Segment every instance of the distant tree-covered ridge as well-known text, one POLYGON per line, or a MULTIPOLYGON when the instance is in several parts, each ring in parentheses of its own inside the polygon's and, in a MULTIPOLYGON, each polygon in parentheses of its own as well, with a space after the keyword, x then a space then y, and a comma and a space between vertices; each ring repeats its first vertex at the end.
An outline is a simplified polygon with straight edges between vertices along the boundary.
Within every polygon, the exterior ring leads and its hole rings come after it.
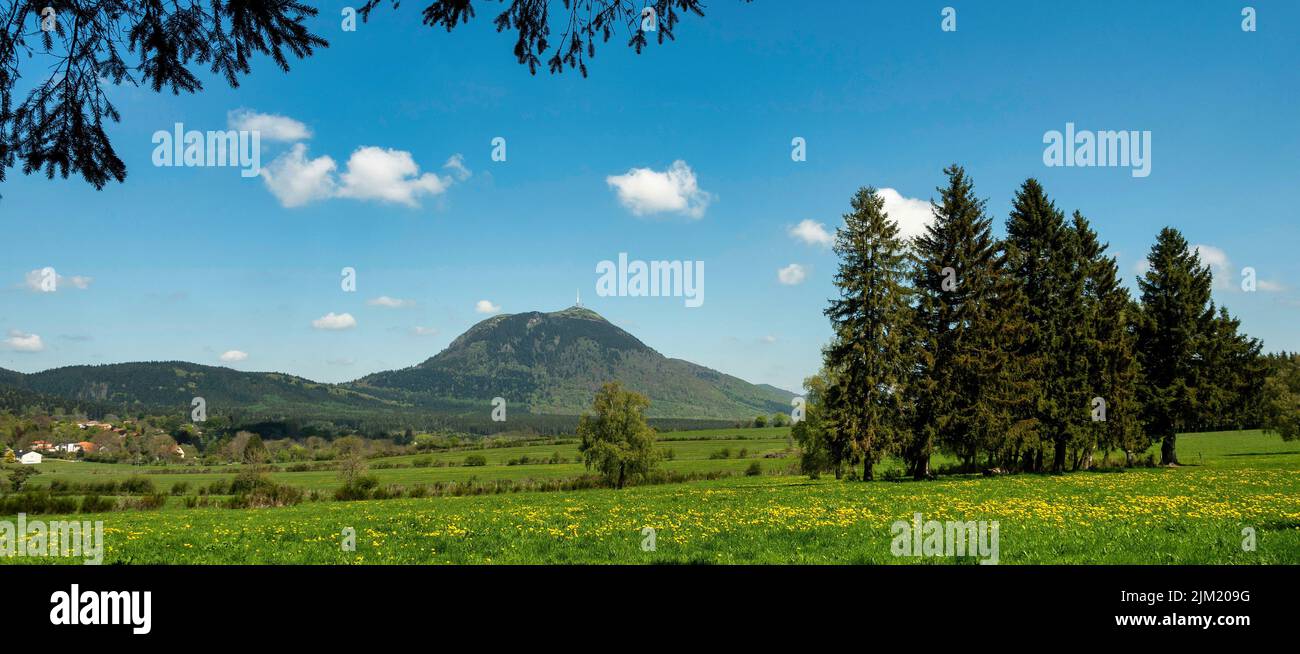
POLYGON ((165 412, 188 416, 193 398, 202 397, 209 413, 247 420, 329 421, 381 429, 447 426, 483 433, 508 428, 571 429, 603 383, 615 380, 653 400, 647 416, 656 420, 712 421, 714 427, 788 410, 794 394, 769 386, 760 386, 687 361, 667 358, 589 309, 576 307, 552 313, 535 312, 491 317, 474 326, 439 354, 411 368, 377 373, 346 384, 327 384, 284 373, 250 372, 176 361, 70 366, 29 374, 0 370, 0 389, 6 389, 13 408, 31 404, 95 407, 122 412, 165 412), (497 424, 491 419, 492 399, 499 397, 507 400, 506 422, 497 424))

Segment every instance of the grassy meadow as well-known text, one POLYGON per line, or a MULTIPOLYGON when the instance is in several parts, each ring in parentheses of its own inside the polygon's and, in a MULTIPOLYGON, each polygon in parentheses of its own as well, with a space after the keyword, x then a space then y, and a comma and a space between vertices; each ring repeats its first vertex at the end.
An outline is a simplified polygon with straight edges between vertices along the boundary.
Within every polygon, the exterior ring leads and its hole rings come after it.
MULTIPOLYGON (((586 473, 576 442, 457 450, 370 459, 371 472, 382 485, 409 485, 421 483, 539 479, 569 479, 586 473), (527 457, 531 460, 545 460, 556 455, 567 463, 533 463, 509 465, 510 461, 527 457), (469 467, 463 463, 471 455, 483 456, 487 465, 469 467), (416 468, 418 460, 425 460, 429 465, 416 468)), ((671 432, 661 434, 658 449, 671 452, 671 458, 660 462, 663 469, 687 474, 712 472, 741 473, 756 459, 767 473, 785 470, 795 461, 791 458, 765 458, 768 454, 783 453, 788 447, 789 427, 671 432)), ((27 487, 34 489, 45 487, 56 480, 78 483, 90 483, 144 475, 160 490, 169 492, 174 485, 185 483, 192 488, 234 478, 241 466, 236 465, 208 468, 203 472, 191 472, 184 466, 138 466, 57 460, 51 458, 39 466, 42 474, 32 478, 27 487)), ((269 475, 275 482, 317 490, 331 490, 341 485, 336 470, 286 471, 281 463, 269 475)))
MULTIPOLYGON (((174 502, 160 510, 68 516, 105 521, 106 563, 532 564, 541 563, 974 563, 974 559, 894 557, 890 552, 891 524, 921 512, 925 520, 998 520, 1001 564, 1183 564, 1300 563, 1300 442, 1286 443, 1255 431, 1192 434, 1179 437, 1180 467, 1047 475, 953 476, 925 482, 850 482, 787 475, 792 458, 760 458, 786 449, 785 437, 774 431, 739 440, 734 431, 721 430, 704 440, 670 441, 676 459, 664 463, 669 469, 738 472, 758 460, 768 474, 613 490, 593 490, 344 502, 318 501, 274 509, 183 508, 174 502), (1254 551, 1242 550, 1242 529, 1254 528, 1258 541, 1254 551), (341 549, 341 532, 350 526, 356 534, 355 552, 341 549), (642 550, 644 526, 655 529, 655 550, 642 550), (726 447, 733 459, 708 458, 726 447), (743 446, 749 458, 734 458, 743 446)), ((545 474, 569 475, 581 472, 581 464, 505 465, 512 457, 569 453, 570 444, 482 450, 488 466, 374 469, 383 483, 458 479, 458 475, 521 477, 545 474)), ((139 471, 89 463, 44 464, 33 484, 56 478, 107 478, 139 471)), ((333 471, 273 472, 275 480, 319 489, 337 483, 333 471)), ((161 489, 172 480, 192 482, 229 473, 149 475, 161 489)), ((464 451, 433 455, 464 459, 464 451)))

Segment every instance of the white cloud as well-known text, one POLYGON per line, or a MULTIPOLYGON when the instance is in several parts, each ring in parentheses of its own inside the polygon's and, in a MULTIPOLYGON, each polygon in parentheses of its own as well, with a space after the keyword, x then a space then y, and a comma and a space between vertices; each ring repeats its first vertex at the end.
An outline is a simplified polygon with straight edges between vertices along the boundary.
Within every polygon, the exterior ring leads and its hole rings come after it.
POLYGON ((765 335, 760 339, 761 343, 766 344, 773 344, 777 342, 777 338, 773 335, 765 335))
POLYGON ((317 329, 326 330, 343 330, 355 327, 357 323, 353 316, 349 313, 336 314, 331 312, 320 318, 312 321, 312 326, 317 329))
POLYGON ((5 343, 10 349, 21 352, 40 352, 44 350, 45 346, 40 336, 36 334, 30 334, 15 330, 9 330, 9 337, 5 339, 5 343))
MULTIPOLYGON (((263 168, 261 175, 266 186, 286 208, 300 207, 315 201, 333 198, 346 198, 358 200, 374 200, 418 207, 420 198, 443 194, 455 181, 452 176, 440 176, 433 173, 421 173, 410 152, 369 146, 358 147, 350 156, 342 173, 337 175, 338 165, 330 156, 308 158, 306 144, 298 143, 263 168)), ((466 180, 471 173, 463 164, 463 158, 458 154, 452 156, 445 165, 457 179, 466 180)))
POLYGON ((795 226, 789 229, 789 234, 796 239, 810 245, 817 245, 825 247, 832 245, 834 238, 832 234, 828 231, 823 223, 816 222, 810 219, 805 219, 795 226))
POLYGON ((280 141, 289 142, 310 139, 312 135, 310 129, 300 121, 281 115, 259 113, 246 109, 240 109, 229 111, 227 115, 228 128, 234 130, 259 131, 261 139, 269 141, 280 141))
POLYGON ((88 289, 94 278, 78 275, 66 277, 57 273, 52 266, 40 269, 33 270, 25 274, 23 285, 29 290, 35 292, 55 292, 60 288, 70 285, 75 288, 82 290, 88 289), (52 278, 53 284, 48 283, 52 278))
POLYGON ((440 332, 438 329, 431 327, 416 326, 412 328, 411 333, 416 336, 431 336, 436 335, 440 332))
POLYGON ((355 359, 345 357, 343 358, 335 358, 327 359, 326 362, 328 365, 345 367, 355 365, 355 359))
POLYGON ((898 223, 901 237, 912 238, 923 233, 925 229, 932 221, 933 217, 929 201, 905 197, 893 188, 880 188, 877 193, 884 199, 884 208, 890 218, 898 223))
POLYGON ((495 304, 488 300, 479 300, 475 306, 475 312, 483 314, 493 314, 498 312, 502 309, 499 304, 495 304))
POLYGON ((367 301, 367 305, 388 308, 407 308, 415 305, 415 301, 411 300, 395 298, 387 296, 380 296, 367 301))
POLYGON ((441 195, 452 183, 452 179, 429 173, 420 174, 418 166, 409 152, 370 146, 363 146, 354 151, 347 162, 347 170, 340 176, 341 184, 336 194, 341 197, 363 200, 376 200, 418 207, 421 195, 441 195))
POLYGON ((686 162, 677 159, 663 173, 647 168, 632 168, 626 174, 606 176, 607 184, 616 189, 619 202, 637 216, 665 212, 675 212, 697 219, 702 218, 708 205, 713 199, 711 195, 699 188, 695 174, 686 162))
POLYGON ((249 355, 245 352, 237 350, 230 350, 223 353, 220 357, 221 361, 229 363, 245 361, 249 355))
POLYGON ((468 179, 472 176, 472 172, 464 165, 463 157, 460 153, 456 153, 449 158, 443 167, 452 171, 458 181, 464 181, 468 179))
POLYGON ((300 143, 294 145, 291 150, 282 154, 261 170, 261 176, 266 186, 285 208, 290 208, 302 206, 311 202, 328 198, 334 195, 336 184, 333 175, 336 165, 335 161, 327 155, 312 160, 306 157, 306 146, 300 143))
POLYGON ((807 274, 806 268, 799 264, 793 263, 778 270, 778 278, 781 284, 788 285, 796 285, 801 283, 806 280, 807 274))
POLYGON ((1287 286, 1281 283, 1267 280, 1258 280, 1256 286, 1257 290, 1268 292, 1283 292, 1289 289, 1287 286))

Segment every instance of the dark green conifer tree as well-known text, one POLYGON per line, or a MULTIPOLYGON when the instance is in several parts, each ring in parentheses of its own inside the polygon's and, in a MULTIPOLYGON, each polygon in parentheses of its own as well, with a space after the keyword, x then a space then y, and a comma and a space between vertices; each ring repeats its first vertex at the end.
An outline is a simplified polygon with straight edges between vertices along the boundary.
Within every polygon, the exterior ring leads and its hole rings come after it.
POLYGON ((916 297, 914 315, 917 361, 908 390, 913 413, 911 437, 904 451, 913 478, 920 479, 928 476, 930 456, 936 444, 951 452, 968 468, 972 467, 981 451, 1007 433, 1009 418, 1004 374, 1008 371, 1006 320, 1022 320, 1006 312, 1011 293, 998 244, 991 234, 991 221, 984 215, 984 202, 975 195, 972 182, 963 169, 955 164, 945 169, 949 184, 937 189, 941 197, 932 203, 933 222, 913 242, 912 286, 916 297))
POLYGON ((904 384, 912 364, 910 289, 905 285, 907 273, 906 246, 897 225, 884 211, 884 201, 874 188, 862 188, 851 199, 851 211, 844 215, 844 225, 837 230, 834 249, 841 259, 834 281, 840 296, 832 300, 825 313, 832 323, 835 338, 825 351, 826 365, 836 384, 827 392, 828 420, 835 430, 852 444, 851 458, 863 464, 863 480, 873 479, 873 464, 896 447, 906 433, 904 384))
POLYGON ((1118 449, 1126 454, 1126 463, 1132 463, 1132 455, 1145 450, 1150 444, 1141 428, 1137 391, 1140 374, 1135 351, 1136 335, 1135 307, 1127 289, 1120 285, 1116 258, 1106 255, 1107 245, 1100 242, 1086 219, 1077 211, 1074 216, 1074 226, 1079 246, 1080 265, 1086 269, 1084 292, 1086 318, 1083 330, 1087 338, 1087 359, 1089 387, 1094 394, 1088 414, 1093 424, 1082 432, 1083 437, 1075 446, 1075 468, 1091 468, 1095 449, 1105 453, 1118 449))
POLYGON ((1211 300, 1212 274, 1178 230, 1166 226, 1160 233, 1147 258, 1148 268, 1138 280, 1142 305, 1141 325, 1138 334, 1138 354, 1146 382, 1140 386, 1145 425, 1152 437, 1161 440, 1161 465, 1177 464, 1176 433, 1195 426, 1204 407, 1197 395, 1204 397, 1204 389, 1199 387, 1207 379, 1202 369, 1201 355, 1214 318, 1214 310, 1211 300))
POLYGON ((1076 234, 1036 180, 1030 178, 1018 189, 1007 225, 1007 246, 1008 263, 1026 298, 1030 330, 1021 355, 1035 364, 1026 373, 1038 382, 1026 390, 1032 393, 1032 418, 1036 420, 1039 444, 1026 454, 1024 468, 1043 470, 1046 451, 1052 451, 1051 469, 1057 471, 1064 470, 1068 445, 1081 430, 1086 429, 1088 399, 1083 290, 1085 275, 1078 263, 1078 240, 1076 234))

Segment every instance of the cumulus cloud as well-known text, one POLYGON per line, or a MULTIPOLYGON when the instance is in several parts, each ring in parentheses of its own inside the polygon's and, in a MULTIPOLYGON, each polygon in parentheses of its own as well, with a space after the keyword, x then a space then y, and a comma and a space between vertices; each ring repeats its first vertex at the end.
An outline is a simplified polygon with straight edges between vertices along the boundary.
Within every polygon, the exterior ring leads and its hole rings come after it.
POLYGON ((329 198, 335 194, 336 182, 333 174, 336 168, 336 162, 327 155, 311 160, 306 155, 307 149, 304 144, 299 143, 264 167, 260 173, 265 185, 284 207, 291 208, 302 206, 315 201, 329 198))
POLYGON ((16 330, 10 330, 4 342, 10 349, 21 352, 42 352, 45 348, 45 344, 39 335, 26 333, 16 330))
POLYGON ((884 208, 890 218, 898 223, 901 237, 911 238, 922 234, 927 226, 932 222, 933 218, 929 201, 905 197, 893 188, 882 188, 877 191, 879 195, 884 201, 884 208))
POLYGON ((80 290, 88 289, 94 278, 79 275, 67 276, 57 273, 53 267, 45 267, 45 268, 33 270, 25 274, 23 286, 33 292, 55 292, 61 288, 71 286, 80 290))
POLYGON ((493 314, 498 312, 502 309, 499 304, 495 304, 488 300, 479 300, 475 306, 475 312, 483 314, 493 314))
POLYGON ((432 327, 416 326, 412 328, 411 333, 416 336, 433 336, 438 334, 439 330, 432 327))
POLYGON ((665 170, 661 172, 646 168, 633 168, 623 175, 611 175, 606 178, 607 184, 614 189, 621 204, 637 216, 668 212, 679 213, 695 219, 702 218, 713 197, 699 187, 694 171, 683 160, 676 160, 665 170))
POLYGON ((347 163, 347 169, 340 177, 341 182, 337 195, 341 197, 363 200, 375 200, 417 207, 421 196, 442 194, 452 183, 452 179, 429 173, 420 174, 418 166, 409 152, 364 145, 353 152, 347 163))
POLYGON ((331 312, 318 319, 312 321, 312 326, 317 329, 324 330, 343 330, 355 327, 357 323, 353 316, 349 313, 336 314, 331 312))
POLYGON ((228 128, 234 130, 255 131, 260 132, 260 138, 264 140, 290 142, 310 139, 312 135, 310 130, 304 123, 283 115, 259 113, 248 109, 241 108, 227 112, 228 128))
POLYGON ((832 245, 834 239, 832 234, 828 231, 823 223, 816 222, 810 219, 805 219, 795 226, 790 228, 788 232, 791 236, 798 240, 810 245, 817 245, 825 247, 832 245))
POLYGON ((339 174, 337 161, 327 155, 309 158, 306 144, 297 143, 262 169, 260 174, 268 190, 287 208, 295 208, 317 201, 335 198, 345 198, 364 201, 369 200, 418 207, 423 197, 442 195, 457 180, 465 181, 472 173, 464 166, 461 154, 453 155, 444 166, 452 174, 441 176, 427 172, 422 174, 410 152, 371 146, 358 147, 349 157, 343 171, 339 174))
POLYGON ((801 283, 806 280, 807 274, 806 268, 799 264, 793 263, 778 270, 778 278, 781 284, 788 285, 796 285, 801 283))
POLYGON ((367 305, 388 308, 406 308, 416 305, 413 300, 395 298, 388 296, 380 296, 367 301, 367 305))
POLYGON ((777 342, 777 337, 773 335, 765 335, 759 340, 763 344, 773 344, 777 342))
POLYGON ((247 360, 249 355, 245 352, 237 350, 230 350, 223 353, 220 357, 221 361, 229 363, 239 362, 247 360))

